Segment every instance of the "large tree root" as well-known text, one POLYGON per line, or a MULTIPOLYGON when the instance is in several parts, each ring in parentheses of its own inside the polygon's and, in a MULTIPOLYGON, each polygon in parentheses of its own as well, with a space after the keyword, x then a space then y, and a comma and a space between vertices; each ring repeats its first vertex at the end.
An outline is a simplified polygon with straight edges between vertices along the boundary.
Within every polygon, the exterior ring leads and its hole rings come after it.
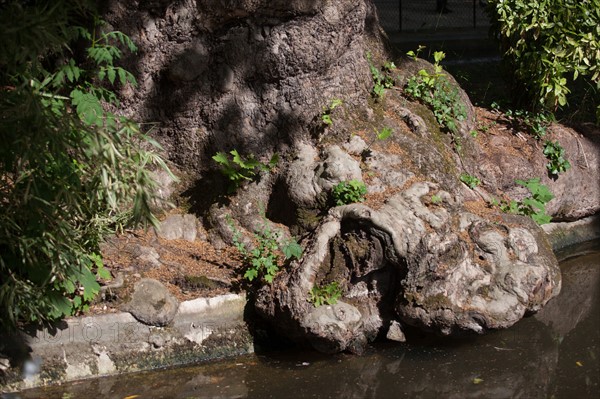
POLYGON ((540 228, 525 217, 494 215, 497 220, 487 220, 461 209, 447 192, 438 190, 435 184, 421 182, 394 196, 379 211, 357 203, 333 208, 309 241, 303 258, 278 276, 272 285, 264 287, 258 294, 256 304, 258 312, 286 335, 298 341, 307 341, 324 353, 346 350, 360 352, 366 343, 387 332, 390 326, 405 323, 446 335, 467 331, 480 333, 488 329, 510 327, 528 312, 536 311, 560 291, 560 274, 557 262, 540 228), (316 307, 309 301, 309 293, 315 285, 322 285, 336 280, 343 290, 342 298, 335 304, 316 307), (432 204, 427 201, 434 193, 443 203, 432 204))

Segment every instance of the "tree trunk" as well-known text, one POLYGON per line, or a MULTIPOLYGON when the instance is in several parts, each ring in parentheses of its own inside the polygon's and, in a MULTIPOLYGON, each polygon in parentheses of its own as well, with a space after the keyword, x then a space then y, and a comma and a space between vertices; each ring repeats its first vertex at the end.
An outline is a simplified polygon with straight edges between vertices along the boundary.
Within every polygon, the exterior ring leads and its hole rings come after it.
MULTIPOLYGON (((219 1, 215 0, 147 1, 111 1, 105 15, 112 26, 134 37, 141 52, 127 61, 139 80, 139 88, 123 90, 122 96, 129 115, 155 125, 154 133, 177 168, 191 177, 189 194, 194 210, 206 218, 215 246, 233 240, 232 223, 247 237, 267 223, 285 235, 303 235, 304 256, 279 273, 272 285, 265 285, 257 294, 256 309, 281 332, 296 340, 307 341, 325 352, 345 350, 360 352, 367 342, 384 335, 401 339, 397 326, 407 324, 444 334, 510 327, 528 312, 535 312, 560 291, 560 271, 542 230, 527 217, 507 215, 485 205, 484 199, 515 188, 514 177, 545 175, 545 160, 515 151, 500 164, 495 153, 469 135, 475 123, 474 110, 465 93, 457 87, 468 116, 457 129, 463 150, 456 152, 450 135, 441 130, 430 110, 418 102, 408 101, 402 90, 408 78, 429 64, 400 57, 391 76, 396 82, 379 100, 370 95, 373 83, 369 62, 378 70, 389 57, 372 0, 219 1), (281 156, 277 169, 227 194, 227 184, 211 158, 216 152, 233 150, 266 161, 275 153, 281 156), (369 192, 366 203, 332 207, 331 188, 347 180, 365 181, 369 192), (309 301, 311 289, 336 281, 343 291, 338 304, 316 307, 309 301), (459 182, 458 175, 464 173, 481 176, 485 183, 474 192, 459 182), (392 137, 384 141, 375 136, 384 128, 392 129, 392 137), (342 105, 330 110, 333 99, 342 99, 342 105), (330 113, 333 124, 324 123, 323 113, 330 113), (510 162, 519 161, 519 169, 510 168, 510 162)), ((544 181, 561 189, 549 209, 562 218, 577 218, 600 210, 597 180, 599 150, 593 139, 581 138, 567 128, 561 134, 585 152, 588 169, 572 168, 561 182, 544 181), (588 182, 585 203, 579 204, 567 195, 576 180, 588 182)))

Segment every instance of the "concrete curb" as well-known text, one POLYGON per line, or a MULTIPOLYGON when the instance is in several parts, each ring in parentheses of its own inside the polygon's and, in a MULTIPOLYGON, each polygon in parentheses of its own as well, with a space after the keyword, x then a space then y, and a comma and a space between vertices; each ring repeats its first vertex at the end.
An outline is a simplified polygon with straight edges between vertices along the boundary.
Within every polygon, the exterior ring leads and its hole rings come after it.
POLYGON ((253 352, 253 342, 243 318, 246 301, 245 295, 229 294, 211 298, 201 298, 181 303, 172 324, 165 327, 148 326, 139 322, 129 313, 124 312, 85 317, 71 318, 60 323, 52 330, 46 328, 3 338, 2 342, 6 351, 11 352, 11 367, 5 370, 0 392, 10 392, 35 387, 93 377, 97 377, 185 364, 253 352))
POLYGON ((562 250, 570 246, 600 238, 600 215, 595 215, 573 222, 564 222, 547 224, 542 226, 548 237, 550 244, 555 252, 562 250))

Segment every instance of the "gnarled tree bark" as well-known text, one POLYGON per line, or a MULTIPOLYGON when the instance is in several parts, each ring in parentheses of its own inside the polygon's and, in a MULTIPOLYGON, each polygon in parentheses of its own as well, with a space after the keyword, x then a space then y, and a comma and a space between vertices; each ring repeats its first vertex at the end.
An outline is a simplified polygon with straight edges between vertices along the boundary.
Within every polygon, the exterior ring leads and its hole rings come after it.
MULTIPOLYGON (((527 217, 506 215, 487 207, 482 199, 506 190, 522 198, 513 178, 545 175, 545 160, 513 149, 508 156, 505 148, 483 145, 468 135, 474 124, 474 110, 465 93, 458 89, 468 117, 458 126, 463 148, 459 156, 429 110, 403 96, 402 88, 409 77, 430 64, 398 57, 395 88, 386 91, 384 99, 376 102, 369 96, 373 83, 366 54, 371 53, 376 66, 393 56, 388 52, 372 0, 294 0, 284 1, 240 0, 112 1, 107 5, 106 18, 115 28, 125 31, 139 44, 140 53, 127 61, 138 77, 139 88, 124 90, 121 97, 129 115, 157 126, 154 133, 180 171, 192 176, 191 202, 209 225, 215 245, 232 240, 231 219, 247 236, 264 225, 264 213, 283 235, 304 235, 305 253, 257 293, 256 309, 283 334, 327 352, 346 350, 360 352, 367 342, 386 334, 399 340, 398 326, 408 324, 446 335, 509 327, 526 314, 537 311, 560 290, 560 271, 542 230, 527 217), (266 160, 276 153, 282 155, 277 170, 241 187, 224 201, 226 184, 210 158, 215 152, 234 150, 266 160), (370 194, 369 202, 330 208, 330 188, 343 180, 365 180, 370 194), (312 288, 335 280, 344 292, 338 304, 316 308, 307 299, 312 288), (457 177, 464 172, 482 177, 483 185, 474 192, 460 183, 457 177), (324 125, 319 116, 335 97, 344 101, 332 114, 333 126, 324 125), (389 127, 395 132, 386 142, 378 143, 372 130, 389 127)), ((557 181, 543 180, 558 193, 548 210, 561 219, 591 215, 600 209, 598 133, 581 137, 568 128, 556 128, 558 134, 585 154, 586 168, 573 168, 557 181), (574 181, 586 182, 585 189, 574 186, 574 181), (585 196, 585 202, 573 201, 574 195, 585 196)))

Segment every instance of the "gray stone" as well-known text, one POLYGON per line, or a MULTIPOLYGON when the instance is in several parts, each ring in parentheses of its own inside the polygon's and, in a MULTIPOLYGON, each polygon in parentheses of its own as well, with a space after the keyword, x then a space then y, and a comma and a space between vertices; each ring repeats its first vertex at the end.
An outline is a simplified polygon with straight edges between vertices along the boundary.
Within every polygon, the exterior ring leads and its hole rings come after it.
POLYGON ((187 241, 193 242, 196 238, 198 233, 197 224, 198 226, 198 221, 195 216, 190 214, 183 215, 182 230, 182 238, 187 241))
POLYGON ((153 208, 160 210, 169 210, 173 205, 169 201, 174 194, 176 183, 179 181, 174 178, 175 176, 161 169, 158 170, 151 173, 157 184, 154 194, 154 197, 152 203, 153 208))
POLYGON ((399 156, 394 154, 386 154, 371 150, 371 156, 368 157, 365 162, 370 171, 378 173, 382 178, 380 180, 384 188, 395 187, 402 187, 410 178, 415 177, 413 173, 405 169, 404 165, 407 162, 399 156))
POLYGON ((561 290, 560 269, 543 232, 529 217, 499 214, 493 223, 458 209, 451 195, 430 182, 418 182, 388 199, 382 207, 376 210, 361 204, 353 204, 332 208, 315 232, 311 243, 298 263, 278 274, 276 285, 259 291, 256 302, 257 312, 267 318, 285 316, 298 322, 288 324, 282 332, 294 339, 309 341, 316 349, 331 352, 336 349, 357 352, 381 332, 389 333, 392 338, 401 339, 398 326, 385 325, 379 301, 383 298, 398 298, 401 294, 402 300, 393 299, 386 305, 392 305, 400 322, 445 335, 460 334, 466 331, 482 333, 488 330, 510 327, 527 313, 536 312, 561 290), (347 297, 351 297, 355 312, 347 311, 344 315, 359 316, 358 323, 353 316, 343 321, 328 309, 311 310, 306 297, 314 285, 319 273, 325 273, 337 272, 347 297), (426 206, 433 193, 445 199, 441 202, 449 207, 426 206), (351 273, 368 282, 366 296, 363 287, 351 281, 351 273), (334 261, 340 251, 350 260, 334 261), (365 267, 371 257, 378 267, 365 267), (394 292, 393 278, 400 290, 394 292), (344 266, 353 271, 343 274, 344 266), (403 270, 400 275, 393 270, 403 270))
POLYGON ((160 224, 160 227, 157 231, 158 236, 164 239, 170 240, 183 239, 192 242, 197 238, 197 224, 198 222, 195 216, 190 214, 184 215, 171 215, 160 224))
POLYGON ((389 329, 386 336, 387 339, 392 341, 401 342, 406 342, 406 338, 400 323, 394 320, 392 321, 391 321, 389 329))
POLYGON ((318 153, 314 147, 307 143, 302 142, 297 144, 296 153, 296 157, 293 162, 289 165, 286 175, 286 183, 288 194, 293 203, 306 207, 313 207, 317 204, 316 199, 322 189, 314 183, 314 171, 317 164, 318 153))
POLYGON ((344 149, 350 154, 356 155, 358 156, 362 154, 368 147, 364 140, 358 135, 354 135, 348 142, 343 145, 344 149))
POLYGON ((325 340, 320 339, 312 344, 319 350, 326 353, 334 353, 344 349, 348 348, 356 336, 355 331, 361 326, 361 312, 355 307, 339 300, 336 304, 319 306, 307 314, 303 324, 309 328, 312 334, 318 337, 325 337, 325 340))
POLYGON ((158 253, 155 248, 145 246, 137 245, 134 249, 133 253, 136 258, 143 264, 150 265, 154 267, 160 266, 161 262, 159 261, 160 257, 158 253))
POLYGON ((135 284, 131 301, 124 306, 124 310, 129 312, 139 321, 148 325, 163 326, 168 325, 173 319, 177 312, 179 304, 177 299, 168 291, 166 287, 157 280, 144 278, 135 284))

